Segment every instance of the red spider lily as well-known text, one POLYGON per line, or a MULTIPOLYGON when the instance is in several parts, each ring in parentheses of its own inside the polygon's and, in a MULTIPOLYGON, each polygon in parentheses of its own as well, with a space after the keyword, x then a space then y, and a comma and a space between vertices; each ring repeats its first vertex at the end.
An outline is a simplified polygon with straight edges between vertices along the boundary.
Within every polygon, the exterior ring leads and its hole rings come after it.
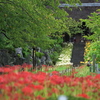
POLYGON ((94 77, 97 79, 100 79, 100 74, 98 74, 94 77))
POLYGON ((0 78, 0 83, 5 83, 6 82, 6 78, 5 80, 1 75, 0 78))
POLYGON ((69 82, 70 84, 72 79, 69 77, 64 77, 65 83, 67 83, 68 86, 69 82))
POLYGON ((0 67, 0 72, 4 72, 3 68, 5 67, 0 67))
POLYGON ((82 93, 85 93, 86 91, 86 85, 83 83, 81 87, 82 87, 82 93))
POLYGON ((3 69, 5 73, 9 72, 8 73, 13 71, 13 70, 9 68, 5 68, 3 69))
POLYGON ((47 99, 43 97, 39 95, 39 96, 36 97, 36 100, 45 100, 47 99))
POLYGON ((6 89, 6 84, 0 84, 0 89, 6 89))
POLYGON ((76 86, 80 84, 80 82, 79 78, 74 78, 72 83, 71 81, 71 86, 76 86))
POLYGON ((57 71, 53 71, 52 74, 57 75, 60 73, 57 71))
POLYGON ((11 96, 10 100, 20 100, 21 96, 23 96, 19 93, 15 93, 13 98, 13 96, 11 96))
POLYGON ((96 84, 93 82, 89 79, 85 81, 87 81, 87 86, 90 86, 92 87, 96 84))
POLYGON ((88 99, 90 99, 90 97, 86 94, 79 94, 76 96, 88 99))
POLYGON ((46 79, 47 74, 43 72, 40 72, 32 76, 34 81, 38 81, 40 83, 44 82, 46 79))
MULTIPOLYGON (((7 100, 6 98, 4 95, 8 95, 9 99, 8 100, 14 100, 18 100, 18 99, 15 98, 19 98, 19 100, 39 100, 44 100, 48 98, 46 97, 42 97, 42 95, 48 95, 46 96, 50 97, 51 96, 52 98, 54 92, 57 93, 61 94, 65 93, 66 90, 71 92, 73 90, 72 95, 78 94, 78 96, 79 97, 86 98, 90 99, 89 98, 96 100, 99 100, 100 92, 99 93, 100 87, 100 75, 89 75, 85 77, 84 77, 60 76, 59 73, 60 72, 54 71, 50 77, 50 73, 48 74, 43 72, 39 72, 35 73, 36 74, 29 72, 25 71, 23 72, 17 72, 19 73, 10 72, 7 74, 1 75, 0 78, 0 89, 2 93, 1 92, 0 98, 4 98, 2 100, 7 100), (29 98, 30 99, 26 99, 25 96, 29 98), (45 90, 47 93, 45 94, 45 90), (95 95, 97 96, 99 97, 95 97, 95 95), (17 92, 18 94, 18 95, 16 94, 17 92), (36 94, 36 95, 33 94, 37 93, 36 94), (88 93, 90 95, 87 95, 88 93), (75 90, 75 94, 74 92, 75 90), (77 92, 78 90, 79 92, 77 92), (79 94, 77 93, 81 93, 79 94), (85 94, 86 92, 87 94, 85 94)), ((14 66, 9 68, 13 70, 16 68, 20 68, 16 66, 15 68, 14 66)), ((4 72, 4 67, 3 70, 4 72)))
POLYGON ((24 63, 22 66, 22 68, 32 68, 32 65, 24 63))
POLYGON ((64 84, 64 81, 63 77, 61 77, 57 75, 54 75, 50 77, 50 80, 51 84, 55 85, 60 84, 64 84))
POLYGON ((27 86, 23 88, 22 91, 25 95, 29 95, 33 93, 33 89, 27 86))
POLYGON ((42 90, 44 87, 41 85, 34 85, 34 89, 38 90, 42 90))
POLYGON ((7 73, 8 73, 18 70, 22 68, 31 68, 33 66, 28 64, 24 63, 26 64, 21 65, 23 66, 19 65, 15 65, 13 66, 7 65, 4 67, 0 67, 0 72, 7 73))
POLYGON ((0 87, 0 89, 4 90, 9 93, 10 91, 11 93, 13 89, 12 86, 7 86, 7 84, 1 84, 0 87))
POLYGON ((49 93, 48 91, 48 97, 51 97, 53 93, 51 90, 49 93))
POLYGON ((51 92, 52 91, 54 93, 59 93, 59 89, 55 88, 52 88, 51 92))
POLYGON ((25 84, 20 82, 16 82, 15 81, 14 86, 19 88, 22 87, 22 83, 23 85, 25 84))

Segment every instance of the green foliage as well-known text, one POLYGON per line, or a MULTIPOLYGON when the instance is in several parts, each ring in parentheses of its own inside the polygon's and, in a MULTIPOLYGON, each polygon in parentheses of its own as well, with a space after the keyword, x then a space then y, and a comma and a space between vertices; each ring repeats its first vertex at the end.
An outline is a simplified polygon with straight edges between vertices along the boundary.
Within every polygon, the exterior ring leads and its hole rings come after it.
MULTIPOLYGON (((68 16, 68 13, 62 9, 61 9, 58 7, 60 3, 61 0, 50 0, 52 1, 46 0, 26 0, 22 1, 18 0, 0 0, 0 34, 4 35, 6 39, 5 41, 1 41, 5 44, 2 46, 0 46, 0 47, 5 48, 7 43, 7 48, 23 47, 23 48, 28 46, 33 47, 40 47, 44 49, 46 49, 50 47, 50 45, 54 43, 53 39, 50 38, 49 35, 58 31, 61 35, 64 32, 69 30, 67 24, 66 26, 66 22, 70 19, 66 16, 68 16)), ((63 0, 64 3, 75 4, 73 3, 79 2, 79 0, 75 1, 76 0, 67 0, 69 1, 63 0)))
POLYGON ((99 61, 98 67, 100 68, 100 63, 99 61))
POLYGON ((62 51, 62 48, 60 44, 55 44, 54 49, 55 51, 59 53, 60 52, 62 51))
POLYGON ((90 59, 92 62, 94 53, 96 56, 96 61, 97 63, 100 62, 100 45, 99 47, 100 43, 100 14, 97 13, 100 12, 100 9, 99 9, 95 12, 91 13, 91 17, 90 15, 88 19, 81 19, 81 21, 86 23, 86 27, 89 27, 90 30, 93 34, 92 35, 84 36, 85 38, 93 41, 90 45, 91 46, 87 48, 88 50, 87 55, 86 53, 85 58, 86 60, 90 59))
POLYGON ((9 41, 4 35, 0 34, 0 49, 8 49, 13 50, 13 45, 12 41, 9 41))
POLYGON ((98 9, 97 12, 95 12, 91 13, 91 16, 87 16, 90 18, 86 19, 80 19, 81 21, 86 23, 86 27, 89 27, 91 32, 95 34, 86 36, 85 37, 90 40, 96 41, 100 40, 100 33, 99 35, 100 31, 100 23, 99 25, 100 19, 100 14, 97 13, 100 11, 100 9, 98 9))
POLYGON ((60 53, 59 53, 55 51, 50 55, 51 61, 52 59, 54 66, 58 60, 60 53))
POLYGON ((16 55, 20 58, 22 56, 19 54, 16 55))
POLYGON ((56 71, 63 71, 69 68, 71 68, 71 66, 61 65, 57 66, 55 68, 56 71))
POLYGON ((32 54, 32 49, 27 46, 25 47, 24 47, 22 51, 24 56, 25 57, 30 56, 28 55, 32 54))
POLYGON ((94 53, 96 56, 96 63, 99 63, 100 61, 100 41, 95 41, 94 43, 93 41, 87 49, 89 50, 85 56, 85 59, 88 60, 88 59, 92 61, 94 53))
MULTIPOLYGON (((24 57, 28 56, 31 52, 29 49, 29 47, 39 47, 44 50, 54 48, 56 51, 51 56, 55 63, 57 61, 59 54, 59 53, 61 50, 61 45, 63 41, 62 36, 63 33, 66 32, 70 35, 72 34, 74 28, 72 27, 77 27, 78 25, 76 21, 68 17, 68 13, 63 9, 61 9, 58 7, 60 4, 61 0, 22 0, 24 1, 18 0, 0 0, 0 44, 0 48, 5 48, 14 50, 14 48, 21 47, 23 48, 23 51, 24 57)), ((74 4, 79 2, 79 0, 63 0, 62 2, 70 4, 74 4)), ((35 54, 40 57, 42 56, 42 54, 38 53, 35 54)), ((77 28, 76 30, 78 30, 77 28)))
POLYGON ((45 53, 39 52, 34 53, 37 55, 35 56, 41 58, 44 54, 45 53))
POLYGON ((80 69, 76 69, 76 72, 79 72, 74 75, 77 77, 83 77, 87 76, 91 74, 90 69, 89 67, 85 66, 84 68, 80 69))
POLYGON ((51 45, 51 50, 53 47, 54 52, 53 50, 52 54, 50 54, 50 57, 54 64, 57 62, 61 51, 62 51, 62 45, 61 47, 63 40, 63 38, 60 38, 63 36, 58 32, 57 31, 54 35, 52 34, 51 33, 51 38, 54 39, 54 44, 51 45))
POLYGON ((80 25, 81 27, 81 22, 75 20, 71 18, 69 18, 68 22, 67 20, 67 24, 66 27, 67 25, 69 29, 68 34, 71 35, 79 33, 83 33, 83 29, 81 29, 80 25))

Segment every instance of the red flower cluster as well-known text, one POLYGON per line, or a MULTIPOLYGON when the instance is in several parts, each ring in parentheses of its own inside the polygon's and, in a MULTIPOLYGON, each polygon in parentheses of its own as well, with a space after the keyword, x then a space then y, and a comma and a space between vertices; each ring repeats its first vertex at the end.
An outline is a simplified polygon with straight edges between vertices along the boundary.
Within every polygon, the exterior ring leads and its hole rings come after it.
POLYGON ((18 71, 20 71, 21 69, 25 69, 23 70, 32 68, 32 65, 24 63, 23 65, 15 65, 13 66, 7 65, 3 67, 0 67, 0 73, 4 73, 2 74, 7 73, 18 71))
MULTIPOLYGON (((95 75, 91 75, 84 77, 60 76, 60 74, 56 71, 52 72, 51 75, 43 72, 40 72, 34 73, 26 71, 18 72, 14 72, 15 69, 20 67, 22 67, 18 65, 18 67, 16 66, 4 68, 0 68, 0 71, 4 72, 8 72, 8 74, 2 74, 0 77, 0 100, 45 100, 50 97, 56 97, 63 94, 64 95, 70 95, 78 97, 80 97, 92 100, 100 100, 100 74, 95 75)), ((27 65, 26 64, 22 66, 25 68, 26 68, 27 65)), ((30 69, 30 66, 29 67, 30 69)))

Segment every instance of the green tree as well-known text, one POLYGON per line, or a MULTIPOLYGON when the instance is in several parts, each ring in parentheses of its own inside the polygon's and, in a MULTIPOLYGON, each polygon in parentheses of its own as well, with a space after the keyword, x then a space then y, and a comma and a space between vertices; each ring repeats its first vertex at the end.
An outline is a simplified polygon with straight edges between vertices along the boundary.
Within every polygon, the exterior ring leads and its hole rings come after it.
POLYGON ((59 8, 60 1, 67 3, 73 4, 77 2, 79 2, 79 0, 42 0, 0 0, 0 34, 5 37, 6 37, 6 40, 2 40, 2 42, 5 42, 4 48, 8 48, 21 47, 32 46, 36 47, 38 46, 42 48, 47 48, 51 44, 55 41, 48 36, 52 33, 59 32, 61 35, 63 31, 68 31, 68 27, 66 26, 66 22, 70 19, 66 16, 68 16, 68 13, 62 9, 59 8))
POLYGON ((94 33, 92 35, 84 36, 86 38, 92 41, 91 42, 91 43, 89 47, 86 48, 89 50, 85 56, 85 59, 88 60, 88 59, 92 61, 94 53, 96 56, 96 61, 97 63, 100 62, 100 45, 99 47, 100 41, 100 23, 99 25, 100 19, 100 14, 99 13, 100 9, 99 9, 95 12, 91 13, 91 17, 90 15, 88 19, 81 19, 81 21, 86 23, 86 27, 89 27, 90 31, 90 32, 94 33))
POLYGON ((89 27, 91 33, 92 32, 94 34, 86 36, 85 35, 86 38, 93 41, 97 41, 100 40, 100 23, 99 25, 100 19, 100 14, 97 13, 100 11, 100 9, 98 9, 97 12, 94 12, 90 14, 92 15, 87 18, 89 19, 81 19, 81 21, 86 23, 86 27, 89 27))

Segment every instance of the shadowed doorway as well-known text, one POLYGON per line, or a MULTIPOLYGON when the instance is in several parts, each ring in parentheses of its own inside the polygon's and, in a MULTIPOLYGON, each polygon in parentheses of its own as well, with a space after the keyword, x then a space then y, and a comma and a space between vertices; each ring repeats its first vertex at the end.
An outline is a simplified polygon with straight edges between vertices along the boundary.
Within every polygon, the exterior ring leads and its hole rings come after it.
POLYGON ((64 33, 63 34, 64 38, 63 36, 63 42, 69 42, 70 41, 70 37, 66 32, 64 33))

